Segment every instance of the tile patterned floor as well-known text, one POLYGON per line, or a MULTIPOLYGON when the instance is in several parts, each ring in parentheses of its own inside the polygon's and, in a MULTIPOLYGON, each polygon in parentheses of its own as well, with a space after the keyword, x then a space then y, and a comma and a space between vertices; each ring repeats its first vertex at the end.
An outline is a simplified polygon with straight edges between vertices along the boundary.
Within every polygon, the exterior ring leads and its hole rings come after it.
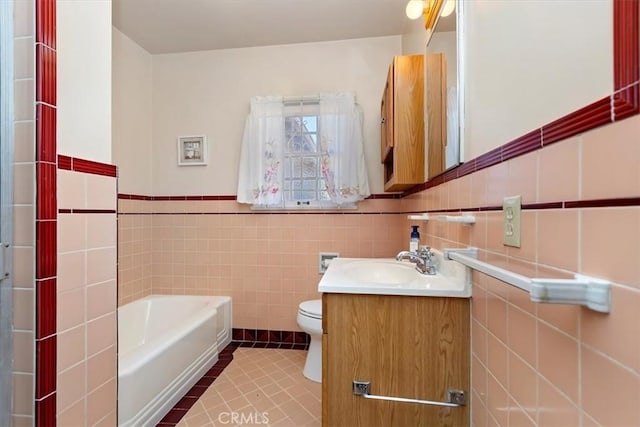
POLYGON ((301 374, 307 351, 295 350, 247 348, 241 347, 236 349, 231 362, 178 423, 178 427, 229 426, 316 427, 321 425, 321 384, 310 381, 301 374))

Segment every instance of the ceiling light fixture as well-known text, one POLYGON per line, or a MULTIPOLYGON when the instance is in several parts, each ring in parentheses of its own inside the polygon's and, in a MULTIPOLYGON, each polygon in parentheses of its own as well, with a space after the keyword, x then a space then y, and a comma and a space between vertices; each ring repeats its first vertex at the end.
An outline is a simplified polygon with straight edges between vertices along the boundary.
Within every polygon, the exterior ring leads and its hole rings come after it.
POLYGON ((424 16, 425 26, 426 30, 432 30, 439 16, 445 17, 450 15, 455 9, 456 0, 409 0, 406 6, 405 11, 408 18, 413 20, 424 16))

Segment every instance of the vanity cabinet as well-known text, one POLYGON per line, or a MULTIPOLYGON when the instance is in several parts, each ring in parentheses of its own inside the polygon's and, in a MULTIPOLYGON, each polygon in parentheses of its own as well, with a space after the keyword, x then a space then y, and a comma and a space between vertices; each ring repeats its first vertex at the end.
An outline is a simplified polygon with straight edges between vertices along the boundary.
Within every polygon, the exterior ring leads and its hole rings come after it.
POLYGON ((424 147, 425 143, 424 132, 424 55, 410 55, 406 56, 395 56, 389 69, 381 103, 381 159, 384 171, 384 191, 401 191, 424 182, 424 147))
POLYGON ((352 380, 370 381, 370 394, 446 402, 447 389, 463 389, 470 401, 470 322, 469 299, 461 298, 324 293, 323 298, 323 332, 322 423, 323 427, 420 426, 469 426, 469 405, 451 408, 369 399, 352 393, 352 380))

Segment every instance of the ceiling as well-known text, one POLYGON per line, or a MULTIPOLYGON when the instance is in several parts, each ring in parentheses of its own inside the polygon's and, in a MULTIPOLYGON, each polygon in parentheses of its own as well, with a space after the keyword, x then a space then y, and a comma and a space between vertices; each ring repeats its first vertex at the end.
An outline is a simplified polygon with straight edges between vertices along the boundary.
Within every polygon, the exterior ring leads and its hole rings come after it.
POLYGON ((412 24, 405 14, 406 0, 113 0, 113 25, 150 53, 155 54, 312 42, 396 35, 408 32, 412 24))

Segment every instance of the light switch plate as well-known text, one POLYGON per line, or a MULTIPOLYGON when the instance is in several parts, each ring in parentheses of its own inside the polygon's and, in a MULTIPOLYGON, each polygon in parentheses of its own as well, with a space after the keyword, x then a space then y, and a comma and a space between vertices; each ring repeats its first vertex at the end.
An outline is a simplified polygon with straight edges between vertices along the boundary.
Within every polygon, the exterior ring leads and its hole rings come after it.
POLYGON ((503 207, 503 245, 508 246, 520 248, 521 244, 521 196, 506 197, 504 198, 503 207))

